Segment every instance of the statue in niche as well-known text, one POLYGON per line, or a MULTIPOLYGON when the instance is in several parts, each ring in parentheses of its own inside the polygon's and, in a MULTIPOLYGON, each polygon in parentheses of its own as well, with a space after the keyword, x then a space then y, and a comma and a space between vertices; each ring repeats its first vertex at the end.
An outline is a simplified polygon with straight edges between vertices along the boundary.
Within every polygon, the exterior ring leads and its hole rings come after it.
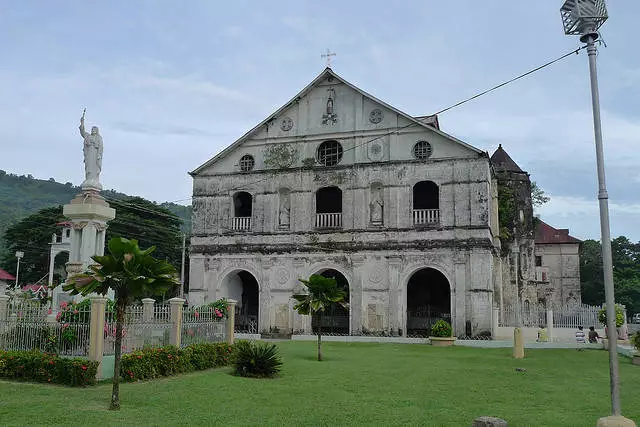
POLYGON ((280 195, 280 202, 279 223, 280 228, 289 228, 290 224, 290 194, 288 190, 281 190, 280 195))
POLYGON ((103 149, 103 141, 97 126, 93 126, 90 133, 85 132, 85 117, 86 109, 84 109, 80 122, 79 130, 84 140, 84 148, 85 180, 81 186, 83 190, 96 191, 102 190, 102 186, 99 181, 99 176, 101 172, 103 149))
POLYGON ((329 94, 326 105, 326 113, 322 117, 322 124, 327 125, 327 124, 334 125, 337 121, 337 116, 334 112, 334 106, 335 90, 332 88, 327 89, 329 94))
POLYGON ((370 214, 371 218, 371 223, 379 225, 383 223, 383 210, 384 204, 383 200, 382 187, 380 186, 374 186, 371 190, 370 214))

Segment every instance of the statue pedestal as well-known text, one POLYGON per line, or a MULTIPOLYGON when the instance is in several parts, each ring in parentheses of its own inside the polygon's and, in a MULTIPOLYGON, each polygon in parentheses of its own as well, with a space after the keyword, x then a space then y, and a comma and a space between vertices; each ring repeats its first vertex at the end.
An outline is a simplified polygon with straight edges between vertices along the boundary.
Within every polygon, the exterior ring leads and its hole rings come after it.
MULTIPOLYGON (((72 221, 71 243, 69 261, 66 266, 67 272, 69 277, 86 271, 89 265, 93 263, 91 257, 95 255, 104 255, 105 241, 107 222, 115 218, 115 210, 95 191, 84 191, 73 199, 70 204, 64 205, 62 213, 72 221)), ((54 290, 53 299, 53 308, 58 309, 60 303, 71 298, 59 286, 54 290)))

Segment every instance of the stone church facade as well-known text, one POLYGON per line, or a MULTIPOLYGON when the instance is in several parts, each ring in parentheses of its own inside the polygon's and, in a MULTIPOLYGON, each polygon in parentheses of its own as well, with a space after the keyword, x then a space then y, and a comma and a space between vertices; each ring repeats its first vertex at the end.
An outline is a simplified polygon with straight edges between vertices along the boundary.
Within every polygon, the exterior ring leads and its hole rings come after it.
POLYGON ((238 300, 238 323, 250 331, 310 332, 319 327, 328 332, 403 335, 425 333, 434 318, 450 320, 457 335, 490 332, 495 289, 502 289, 501 261, 498 234, 497 186, 488 154, 440 131, 436 117, 411 117, 355 87, 327 68, 292 100, 206 163, 193 171, 193 232, 190 251, 190 304, 203 304, 225 296, 238 300), (349 310, 333 310, 320 321, 294 313, 291 295, 303 290, 298 280, 316 273, 335 278, 348 293, 349 310))

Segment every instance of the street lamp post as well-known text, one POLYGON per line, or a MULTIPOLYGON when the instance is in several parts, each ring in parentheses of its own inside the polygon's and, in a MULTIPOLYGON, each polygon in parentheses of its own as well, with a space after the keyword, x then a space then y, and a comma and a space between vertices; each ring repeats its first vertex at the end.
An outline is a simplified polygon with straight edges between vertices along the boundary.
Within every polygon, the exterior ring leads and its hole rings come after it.
POLYGON ((15 284, 17 289, 18 287, 19 289, 19 273, 20 261, 23 256, 24 256, 24 252, 20 251, 17 251, 15 254, 16 259, 17 257, 16 277, 15 284))
POLYGON ((605 291, 606 313, 609 344, 608 348, 609 354, 611 399, 612 412, 615 417, 621 415, 617 347, 617 334, 615 318, 615 304, 609 220, 608 197, 606 186, 603 153, 599 99, 596 64, 596 55, 597 51, 595 43, 599 36, 597 31, 608 17, 604 0, 566 0, 560 10, 565 34, 570 35, 580 35, 580 41, 587 44, 589 62, 593 117, 595 138, 597 170, 599 190, 598 192, 605 291))

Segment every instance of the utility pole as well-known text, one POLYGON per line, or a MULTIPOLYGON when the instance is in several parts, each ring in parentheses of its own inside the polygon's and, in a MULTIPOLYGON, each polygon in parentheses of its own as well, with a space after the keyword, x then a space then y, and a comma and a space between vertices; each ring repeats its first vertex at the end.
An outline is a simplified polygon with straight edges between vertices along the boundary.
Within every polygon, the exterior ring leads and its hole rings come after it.
POLYGON ((182 252, 181 273, 181 279, 180 281, 181 285, 179 295, 181 299, 184 295, 185 270, 185 265, 186 243, 186 234, 182 232, 182 252))
POLYGON ((18 290, 19 288, 19 273, 20 261, 23 256, 24 256, 24 252, 20 251, 16 251, 15 255, 17 259, 16 276, 15 285, 18 290))

